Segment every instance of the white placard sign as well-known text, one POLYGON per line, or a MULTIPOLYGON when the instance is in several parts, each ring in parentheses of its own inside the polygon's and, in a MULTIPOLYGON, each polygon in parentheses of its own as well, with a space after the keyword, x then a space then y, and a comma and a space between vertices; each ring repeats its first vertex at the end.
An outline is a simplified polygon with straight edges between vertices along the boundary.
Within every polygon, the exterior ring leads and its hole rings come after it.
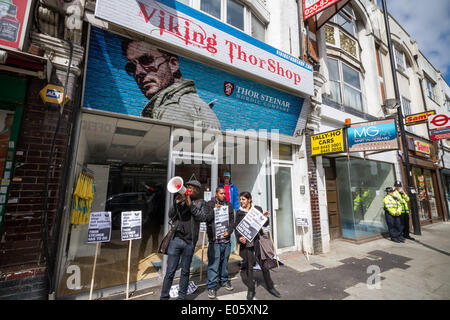
POLYGON ((281 86, 302 94, 314 96, 313 75, 312 66, 297 58, 259 41, 240 31, 201 12, 173 0, 139 0, 135 1, 111 0, 97 0, 95 12, 96 17, 140 33, 148 37, 200 55, 226 66, 259 78, 265 82, 270 82, 276 86, 281 86))
MULTIPOLYGON (((176 298, 178 297, 179 285, 177 284, 178 285, 173 285, 170 289, 169 294, 171 298, 176 298)), ((190 281, 190 282, 188 286, 186 295, 187 295, 191 294, 197 290, 197 287, 193 281, 190 281)))
POLYGON ((300 217, 296 217, 296 226, 300 227, 304 226, 302 227, 308 227, 308 218, 304 216, 300 217))
POLYGON ((200 231, 198 232, 205 232, 207 231, 207 227, 206 222, 201 222, 200 225, 200 231))
POLYGON ((87 243, 109 242, 111 238, 111 212, 91 212, 89 221, 88 230, 88 236, 87 243))
POLYGON ((142 211, 131 211, 127 212, 122 212, 121 221, 121 240, 123 241, 141 239, 142 235, 142 211))
POLYGON ((237 231, 249 241, 253 241, 253 240, 259 231, 266 222, 268 218, 263 215, 260 211, 252 207, 252 209, 245 215, 244 219, 240 222, 236 228, 237 231))
POLYGON ((229 207, 227 206, 220 206, 222 207, 214 208, 214 221, 215 225, 216 237, 218 239, 224 238, 223 235, 224 232, 228 231, 229 225, 229 207))

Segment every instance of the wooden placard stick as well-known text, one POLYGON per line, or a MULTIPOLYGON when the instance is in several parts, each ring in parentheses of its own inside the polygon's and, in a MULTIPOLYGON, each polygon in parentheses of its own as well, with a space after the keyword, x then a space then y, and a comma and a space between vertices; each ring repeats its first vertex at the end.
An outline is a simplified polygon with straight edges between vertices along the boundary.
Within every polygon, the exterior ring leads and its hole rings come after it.
POLYGON ((98 251, 100 243, 98 241, 96 244, 96 249, 95 253, 93 269, 92 273, 90 291, 89 300, 92 300, 93 286, 94 284, 95 272, 97 260, 98 251))
POLYGON ((200 283, 202 280, 202 273, 204 257, 204 250, 205 242, 206 232, 203 233, 202 244, 202 250, 201 257, 200 274, 200 283))
POLYGON ((131 254, 132 240, 129 240, 128 260, 128 265, 127 278, 126 295, 126 299, 124 300, 128 300, 129 298, 129 288, 130 272, 130 268, 131 254))

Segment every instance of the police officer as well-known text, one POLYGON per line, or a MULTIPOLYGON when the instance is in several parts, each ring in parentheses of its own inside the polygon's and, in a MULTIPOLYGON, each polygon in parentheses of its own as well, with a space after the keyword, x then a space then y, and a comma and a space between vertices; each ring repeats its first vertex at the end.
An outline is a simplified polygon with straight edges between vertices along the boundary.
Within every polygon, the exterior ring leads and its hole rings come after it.
POLYGON ((410 200, 409 196, 404 191, 402 187, 402 183, 399 181, 395 181, 394 185, 395 189, 394 193, 394 197, 397 197, 400 203, 401 203, 402 209, 401 219, 403 227, 403 231, 402 235, 405 239, 414 240, 416 240, 414 238, 410 236, 409 225, 409 212, 408 203, 410 200))
POLYGON ((394 196, 394 190, 391 186, 386 188, 387 195, 383 199, 384 208, 386 221, 388 226, 389 233, 392 241, 398 243, 406 241, 402 236, 403 226, 401 222, 402 207, 399 201, 394 196))

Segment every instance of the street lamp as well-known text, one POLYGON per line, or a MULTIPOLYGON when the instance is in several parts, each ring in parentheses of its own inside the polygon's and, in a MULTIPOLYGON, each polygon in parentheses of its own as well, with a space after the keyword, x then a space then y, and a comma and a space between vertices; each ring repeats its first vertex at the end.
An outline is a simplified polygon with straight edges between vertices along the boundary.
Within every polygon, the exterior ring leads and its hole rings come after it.
MULTIPOLYGON (((396 110, 398 110, 398 121, 399 125, 405 165, 407 181, 409 189, 407 190, 411 200, 411 210, 414 232, 415 235, 421 235, 420 224, 418 215, 416 197, 416 193, 413 187, 412 175, 411 166, 409 160, 408 148, 406 138, 403 121, 403 115, 402 108, 400 107, 396 110)), ((387 38, 391 67, 394 85, 395 95, 395 100, 397 105, 400 100, 399 88, 398 84, 397 73, 394 60, 393 48, 390 30, 388 13, 386 4, 386 0, 382 0, 387 38)))

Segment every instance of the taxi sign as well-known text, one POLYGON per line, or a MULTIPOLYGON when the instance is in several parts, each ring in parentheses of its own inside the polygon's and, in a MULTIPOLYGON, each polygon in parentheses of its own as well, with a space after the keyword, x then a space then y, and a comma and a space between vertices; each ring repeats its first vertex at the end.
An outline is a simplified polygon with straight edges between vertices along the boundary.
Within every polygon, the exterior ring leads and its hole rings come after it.
MULTIPOLYGON (((56 104, 61 106, 63 102, 64 90, 63 86, 58 86, 50 84, 49 84, 43 88, 40 92, 41 99, 46 103, 52 104, 56 104)), ((66 104, 69 100, 69 98, 67 95, 66 98, 66 104)))
POLYGON ((321 133, 316 135, 311 136, 311 148, 312 156, 322 155, 323 154, 338 153, 345 152, 344 135, 343 129, 339 129, 333 131, 321 133))

